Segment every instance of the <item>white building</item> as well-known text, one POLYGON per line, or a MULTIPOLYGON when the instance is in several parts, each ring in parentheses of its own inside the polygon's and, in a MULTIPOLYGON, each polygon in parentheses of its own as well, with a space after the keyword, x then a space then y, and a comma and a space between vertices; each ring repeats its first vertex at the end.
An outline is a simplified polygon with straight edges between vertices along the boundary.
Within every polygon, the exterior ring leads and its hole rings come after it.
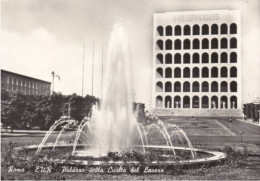
POLYGON ((154 14, 153 51, 153 83, 152 88, 153 92, 152 96, 153 106, 158 113, 162 111, 177 115, 210 116, 242 116, 241 90, 241 16, 239 11, 233 10, 214 10, 210 11, 197 11, 171 12, 154 14))

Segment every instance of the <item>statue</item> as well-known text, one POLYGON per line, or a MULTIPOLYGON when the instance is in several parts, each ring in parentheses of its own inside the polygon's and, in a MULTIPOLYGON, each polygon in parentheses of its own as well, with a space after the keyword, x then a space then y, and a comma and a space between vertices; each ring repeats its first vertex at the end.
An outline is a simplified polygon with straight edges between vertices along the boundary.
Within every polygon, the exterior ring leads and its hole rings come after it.
POLYGON ((235 109, 235 101, 233 101, 232 104, 232 108, 235 109))
POLYGON ((212 101, 213 108, 216 109, 216 105, 215 101, 212 101))
POLYGON ((170 101, 167 101, 167 107, 165 108, 170 108, 170 101))
POLYGON ((226 102, 224 101, 222 102, 223 106, 223 109, 226 109, 226 102))
POLYGON ((176 108, 178 108, 178 106, 179 102, 177 100, 176 102, 176 108))

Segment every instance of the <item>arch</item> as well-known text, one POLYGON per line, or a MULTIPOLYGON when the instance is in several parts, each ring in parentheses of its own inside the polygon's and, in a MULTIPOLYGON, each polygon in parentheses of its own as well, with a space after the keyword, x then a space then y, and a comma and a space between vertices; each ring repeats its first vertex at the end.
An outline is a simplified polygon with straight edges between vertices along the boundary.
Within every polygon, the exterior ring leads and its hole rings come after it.
POLYGON ((227 34, 228 31, 227 30, 228 26, 227 28, 227 24, 222 24, 221 27, 221 34, 227 34))
POLYGON ((231 96, 230 99, 230 104, 232 109, 237 109, 237 97, 235 96, 231 96))
POLYGON ((202 92, 209 92, 209 86, 208 82, 204 81, 203 83, 202 81, 202 92))
POLYGON ((237 92, 237 82, 236 81, 232 81, 230 84, 230 91, 233 92, 237 92))
POLYGON ((237 53, 235 52, 231 52, 230 55, 230 63, 237 63, 237 53))
POLYGON ((213 24, 211 27, 211 34, 213 35, 218 34, 218 25, 217 24, 213 24))
POLYGON ((190 97, 188 96, 184 96, 183 101, 183 108, 190 108, 190 97))
POLYGON ((202 49, 208 49, 209 47, 209 40, 205 38, 202 40, 202 49))
POLYGON ((219 91, 223 92, 227 92, 228 90, 228 86, 227 88, 228 85, 226 81, 222 81, 221 84, 221 90, 219 91))
POLYGON ((217 38, 213 38, 211 41, 211 49, 218 49, 218 39, 217 38))
POLYGON ((175 36, 181 36, 181 26, 177 25, 176 27, 175 25, 175 36))
POLYGON ((233 38, 230 39, 230 48, 237 48, 237 39, 233 37, 233 38))
POLYGON ((174 92, 181 92, 181 83, 177 81, 177 82, 174 83, 174 92))
POLYGON ((157 96, 156 99, 156 108, 163 108, 163 100, 162 96, 157 96))
POLYGON ((166 36, 172 36, 172 26, 168 25, 167 27, 166 25, 166 36))
POLYGON ((221 106, 219 106, 223 109, 226 109, 228 106, 228 101, 227 96, 222 96, 221 99, 221 106))
POLYGON ((197 24, 193 26, 193 35, 199 35, 200 33, 200 29, 199 24, 198 26, 197 24))
POLYGON ((187 81, 186 80, 183 84, 183 92, 190 92, 190 83, 187 81))
POLYGON ((218 108, 218 97, 216 96, 212 96, 211 99, 211 108, 216 109, 214 108, 218 108))
POLYGON ((199 49, 200 47, 200 41, 198 39, 194 39, 193 42, 193 49, 199 49))
POLYGON ((202 27, 202 35, 208 35, 209 33, 209 26, 206 24, 205 23, 202 27))
POLYGON ((163 83, 161 82, 157 82, 156 85, 156 92, 163 92, 163 83))
POLYGON ((231 67, 230 70, 230 77, 237 77, 237 68, 235 67, 231 67))
POLYGON ((194 53, 193 56, 193 63, 200 63, 200 57, 198 53, 194 53))
POLYGON ((174 108, 181 108, 181 100, 180 96, 175 96, 174 99, 174 108))
POLYGON ((178 67, 174 69, 174 78, 181 78, 181 69, 178 67))
POLYGON ((216 67, 212 67, 211 72, 211 77, 214 78, 218 78, 218 68, 216 67))
POLYGON ((227 39, 226 38, 222 38, 221 41, 221 47, 222 49, 226 49, 228 44, 227 39))
POLYGON ((189 64, 190 62, 190 54, 189 53, 185 53, 183 56, 183 63, 185 64, 189 64))
POLYGON ((159 68, 156 69, 156 78, 163 78, 163 69, 159 67, 159 68))
POLYGON ((163 55, 159 53, 158 55, 157 53, 156 60, 156 64, 163 64, 163 55))
POLYGON ((198 67, 194 67, 192 71, 192 77, 195 78, 199 78, 200 76, 200 72, 198 67))
POLYGON ((202 70, 202 78, 208 78, 209 76, 209 69, 207 67, 203 67, 202 70))
POLYGON ((190 26, 189 25, 185 25, 184 28, 184 35, 190 35, 191 34, 190 31, 190 26))
POLYGON ((193 81, 192 88, 192 92, 199 92, 199 82, 195 81, 194 83, 193 81))
POLYGON ((158 26, 157 29, 157 36, 163 36, 163 27, 162 26, 158 26))
POLYGON ((226 75, 228 75, 227 71, 228 73, 227 67, 222 67, 221 70, 221 77, 229 77, 226 75))
POLYGON ((218 92, 218 83, 215 81, 214 80, 211 84, 211 92, 218 92))
POLYGON ((172 69, 169 67, 168 66, 165 70, 165 78, 172 78, 172 69))
POLYGON ((168 52, 165 56, 165 64, 172 64, 172 55, 169 53, 168 52))
POLYGON ((165 92, 172 92, 172 83, 168 81, 165 83, 165 92))
POLYGON ((209 63, 209 54, 207 53, 203 53, 202 56, 202 63, 209 63))
POLYGON ((165 108, 172 108, 172 100, 171 96, 166 96, 165 99, 165 108))
POLYGON ((218 63, 218 54, 215 52, 211 54, 211 63, 218 63))
POLYGON ((230 26, 230 34, 237 34, 237 25, 234 23, 233 22, 230 26))
POLYGON ((157 44, 156 49, 157 50, 163 50, 163 41, 161 40, 157 40, 156 46, 157 44))
POLYGON ((181 64, 181 54, 177 53, 174 55, 174 64, 181 64))
POLYGON ((209 100, 208 96, 203 96, 202 99, 202 108, 209 108, 209 100))
POLYGON ((172 50, 172 40, 168 40, 170 39, 166 40, 165 44, 166 50, 172 50))
POLYGON ((189 39, 185 39, 183 43, 184 50, 185 49, 190 49, 190 40, 189 39))
POLYGON ((221 63, 227 63, 227 58, 228 60, 227 55, 227 54, 228 53, 224 52, 222 53, 221 54, 221 63))
POLYGON ((192 101, 192 108, 199 108, 199 97, 197 96, 193 96, 192 101))
POLYGON ((186 67, 185 69, 184 67, 183 73, 183 77, 186 78, 190 78, 190 68, 186 67))
POLYGON ((180 50, 181 48, 181 40, 177 39, 176 41, 175 39, 174 46, 175 51, 176 50, 180 50))

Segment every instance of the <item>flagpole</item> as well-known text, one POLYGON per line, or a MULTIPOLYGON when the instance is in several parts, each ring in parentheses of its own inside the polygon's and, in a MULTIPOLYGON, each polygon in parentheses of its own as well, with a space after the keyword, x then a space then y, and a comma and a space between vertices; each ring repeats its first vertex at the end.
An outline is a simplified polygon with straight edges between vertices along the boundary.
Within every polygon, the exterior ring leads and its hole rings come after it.
POLYGON ((85 43, 83 43, 83 61, 82 74, 82 98, 84 94, 84 55, 85 47, 85 43))
POLYGON ((101 101, 103 97, 103 41, 102 44, 102 68, 101 81, 101 101))
POLYGON ((92 97, 93 95, 93 87, 94 81, 93 83, 94 71, 94 51, 95 45, 93 41, 93 54, 92 67, 92 97))

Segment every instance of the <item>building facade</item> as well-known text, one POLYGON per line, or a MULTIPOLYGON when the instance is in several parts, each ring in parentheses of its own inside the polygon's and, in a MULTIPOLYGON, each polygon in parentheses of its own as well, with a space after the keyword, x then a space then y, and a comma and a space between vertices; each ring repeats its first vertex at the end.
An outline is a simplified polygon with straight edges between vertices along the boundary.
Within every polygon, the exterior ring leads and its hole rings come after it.
POLYGON ((241 95, 241 16, 239 11, 233 10, 215 10, 211 11, 170 12, 154 14, 153 41, 153 77, 152 94, 153 106, 155 109, 186 110, 198 110, 202 111, 215 110, 231 110, 229 109, 241 110, 242 106, 241 95))
POLYGON ((14 93, 19 93, 27 95, 50 95, 50 91, 51 83, 46 81, 41 80, 31 77, 23 75, 8 71, 4 70, 1 70, 1 91, 13 92, 14 93))

